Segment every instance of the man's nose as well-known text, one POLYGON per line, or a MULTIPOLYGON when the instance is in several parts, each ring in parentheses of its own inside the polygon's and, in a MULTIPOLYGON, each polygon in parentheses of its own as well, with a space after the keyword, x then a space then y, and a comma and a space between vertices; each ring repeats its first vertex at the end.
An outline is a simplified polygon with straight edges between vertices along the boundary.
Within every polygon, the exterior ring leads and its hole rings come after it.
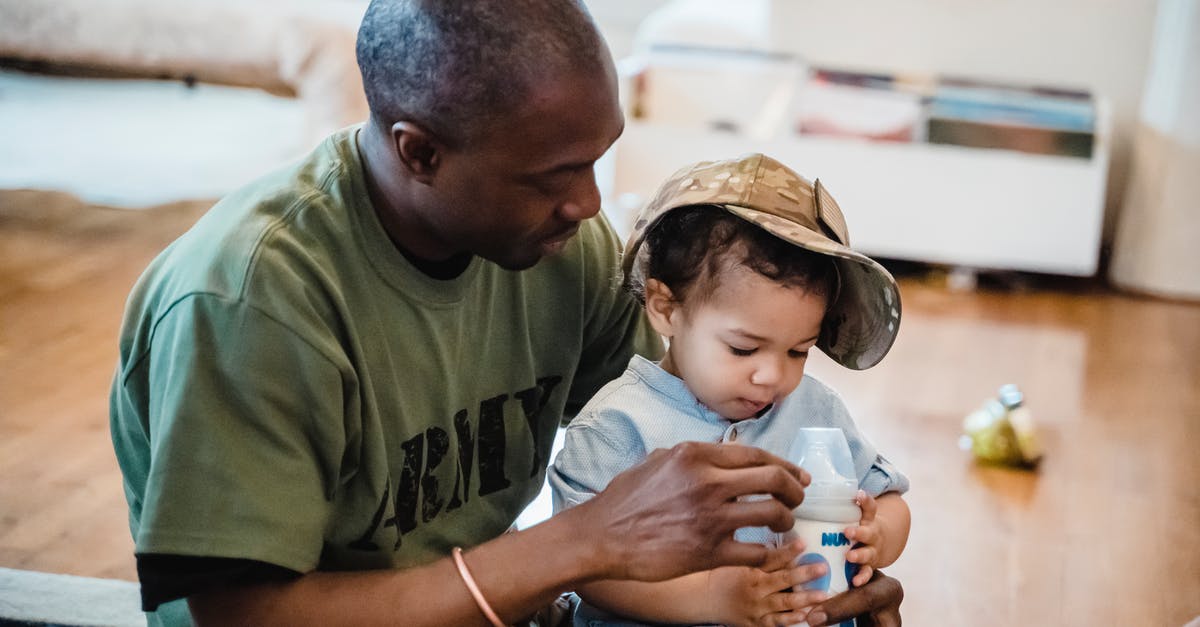
POLYGON ((600 194, 596 181, 594 168, 588 168, 575 176, 566 199, 560 206, 559 212, 563 219, 573 222, 579 222, 596 216, 599 212, 601 207, 600 194))

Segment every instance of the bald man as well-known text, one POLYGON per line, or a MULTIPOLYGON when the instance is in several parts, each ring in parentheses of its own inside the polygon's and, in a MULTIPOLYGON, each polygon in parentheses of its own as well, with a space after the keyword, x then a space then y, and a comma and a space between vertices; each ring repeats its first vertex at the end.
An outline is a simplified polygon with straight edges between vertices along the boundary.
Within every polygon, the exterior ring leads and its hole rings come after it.
MULTIPOLYGON (((110 400, 112 437, 124 476, 144 605, 152 624, 481 625, 524 621, 581 582, 603 579, 661 580, 716 566, 786 563, 788 550, 734 542, 733 531, 746 525, 788 529, 808 478, 799 468, 756 449, 690 443, 655 453, 588 503, 522 532, 504 533, 542 487, 555 429, 637 353, 657 359, 663 348, 634 301, 619 289, 618 237, 601 217, 593 166, 624 128, 610 53, 581 4, 564 0, 513 0, 461 3, 379 0, 369 5, 359 31, 357 51, 370 119, 330 137, 304 160, 229 195, 158 257, 133 289, 120 338, 121 357, 110 400), (739 502, 747 494, 771 494, 773 499, 739 502)), ((819 608, 830 620, 875 609, 884 624, 898 624, 899 585, 883 577, 857 594, 819 608)), ((794 569, 797 582, 821 575, 814 565, 794 569)))

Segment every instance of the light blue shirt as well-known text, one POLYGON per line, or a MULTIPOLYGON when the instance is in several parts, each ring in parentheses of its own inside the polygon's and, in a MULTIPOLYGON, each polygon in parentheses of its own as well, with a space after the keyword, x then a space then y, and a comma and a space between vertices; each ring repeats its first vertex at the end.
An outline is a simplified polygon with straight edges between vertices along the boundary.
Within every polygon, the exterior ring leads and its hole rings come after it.
MULTIPOLYGON (((603 387, 571 422, 564 435, 564 445, 549 472, 555 513, 579 504, 603 490, 617 474, 643 461, 651 450, 671 447, 683 441, 729 442, 760 447, 776 455, 786 458, 802 427, 836 427, 844 431, 851 452, 860 488, 875 497, 887 492, 905 493, 910 482, 860 434, 840 397, 832 389, 807 374, 793 392, 760 417, 731 422, 702 404, 681 380, 643 357, 634 356, 622 376, 603 387)), ((764 527, 739 529, 735 536, 739 541, 773 543, 775 533, 764 527)))

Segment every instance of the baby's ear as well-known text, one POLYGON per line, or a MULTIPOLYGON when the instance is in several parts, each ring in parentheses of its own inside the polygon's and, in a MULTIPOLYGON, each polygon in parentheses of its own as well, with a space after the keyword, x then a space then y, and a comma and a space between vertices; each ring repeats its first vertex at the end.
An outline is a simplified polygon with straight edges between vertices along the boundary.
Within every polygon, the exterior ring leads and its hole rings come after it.
POLYGON ((673 292, 661 281, 652 278, 645 281, 645 306, 648 318, 654 329, 661 335, 669 338, 674 336, 673 321, 677 319, 676 312, 680 304, 673 298, 673 292))

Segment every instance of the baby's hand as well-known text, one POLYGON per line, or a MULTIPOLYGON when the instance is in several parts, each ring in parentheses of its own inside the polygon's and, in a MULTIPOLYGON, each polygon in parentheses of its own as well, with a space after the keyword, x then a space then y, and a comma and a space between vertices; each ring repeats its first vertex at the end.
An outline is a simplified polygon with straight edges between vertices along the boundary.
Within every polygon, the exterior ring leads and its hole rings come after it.
POLYGON ((854 548, 848 552, 846 557, 847 561, 861 565, 860 569, 852 580, 852 587, 858 587, 868 582, 871 577, 879 555, 879 543, 883 538, 876 520, 876 502, 874 498, 867 494, 863 490, 859 490, 855 498, 855 503, 861 508, 862 516, 859 524, 845 529, 844 534, 854 544, 854 548))
POLYGON ((827 566, 823 564, 809 564, 795 566, 791 563, 802 552, 803 544, 796 540, 760 568, 744 567, 720 567, 709 572, 705 597, 709 605, 708 619, 732 627, 751 627, 798 624, 804 620, 812 606, 829 598, 825 592, 802 590, 801 585, 826 574, 827 566))

